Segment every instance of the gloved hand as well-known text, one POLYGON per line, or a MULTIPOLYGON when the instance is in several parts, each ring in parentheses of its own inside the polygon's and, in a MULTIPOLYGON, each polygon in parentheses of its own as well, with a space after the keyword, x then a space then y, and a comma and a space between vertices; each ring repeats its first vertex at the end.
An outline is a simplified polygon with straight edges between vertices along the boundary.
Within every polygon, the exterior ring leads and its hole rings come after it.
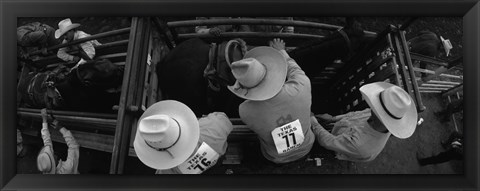
POLYGON ((76 56, 75 55, 72 61, 73 63, 77 63, 82 59, 80 57, 76 56))
POLYGON ((43 122, 46 123, 48 118, 47 117, 47 112, 46 108, 42 109, 41 110, 41 114, 43 122))
POLYGON ((214 28, 210 28, 209 31, 210 34, 215 36, 219 36, 222 32, 222 30, 221 29, 217 27, 212 27, 214 28))

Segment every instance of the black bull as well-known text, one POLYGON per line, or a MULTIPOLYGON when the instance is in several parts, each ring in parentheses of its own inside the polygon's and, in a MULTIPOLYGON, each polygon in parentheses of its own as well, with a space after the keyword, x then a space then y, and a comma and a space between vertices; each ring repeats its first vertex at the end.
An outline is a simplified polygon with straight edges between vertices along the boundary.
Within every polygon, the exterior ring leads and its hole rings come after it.
POLYGON ((64 110, 80 111, 99 112, 112 112, 112 107, 119 103, 120 91, 116 90, 121 86, 123 75, 123 67, 116 65, 105 59, 90 61, 69 72, 69 68, 62 65, 56 68, 52 71, 40 72, 30 72, 23 75, 19 83, 17 92, 19 93, 22 101, 18 103, 25 107, 32 108, 46 108, 64 110))
MULTIPOLYGON (((184 103, 188 106, 195 112, 198 117, 214 111, 223 111, 230 117, 238 117, 238 106, 243 100, 232 94, 226 87, 227 84, 233 84, 234 80, 229 67, 224 67, 220 73, 228 73, 227 81, 221 84, 220 91, 216 92, 208 88, 208 81, 203 75, 209 61, 209 55, 210 45, 199 39, 191 39, 183 42, 173 49, 157 67, 157 74, 159 77, 159 86, 163 93, 165 99, 173 99, 184 103)), ((317 75, 316 71, 319 71, 337 59, 348 59, 353 53, 362 48, 374 39, 365 37, 363 30, 359 29, 354 30, 348 28, 343 31, 349 37, 347 41, 345 37, 337 32, 330 35, 321 40, 312 42, 301 46, 289 53, 291 57, 295 59, 299 65, 306 73, 311 78, 317 75)), ((232 61, 241 59, 241 57, 236 57, 232 61)))

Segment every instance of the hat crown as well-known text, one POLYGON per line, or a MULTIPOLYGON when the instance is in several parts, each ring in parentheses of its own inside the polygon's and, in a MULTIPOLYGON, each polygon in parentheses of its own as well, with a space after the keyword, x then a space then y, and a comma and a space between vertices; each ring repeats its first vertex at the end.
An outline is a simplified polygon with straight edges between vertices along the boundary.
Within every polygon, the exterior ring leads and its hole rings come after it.
POLYGON ((253 58, 246 58, 232 63, 230 67, 233 75, 238 81, 240 84, 247 88, 249 88, 254 87, 260 83, 265 76, 266 72, 266 69, 264 65, 260 63, 257 59, 253 58))
POLYGON ((139 132, 142 137, 147 143, 153 147, 158 148, 165 148, 170 146, 174 144, 177 139, 179 135, 179 127, 178 123, 174 119, 167 115, 163 115, 153 115, 142 119, 139 124, 139 132))
POLYGON ((50 147, 46 146, 48 147, 43 148, 37 157, 37 164, 38 170, 45 173, 48 173, 55 167, 51 165, 54 164, 54 160, 52 152, 50 148, 50 147))
POLYGON ((63 29, 67 27, 68 26, 72 25, 72 23, 70 19, 68 18, 67 18, 63 20, 58 23, 58 25, 59 29, 63 29))
POLYGON ((391 87, 386 89, 382 92, 381 97, 385 106, 385 109, 387 109, 389 113, 396 117, 400 119, 401 118, 407 113, 412 104, 412 101, 409 94, 404 90, 401 88, 397 86, 393 86, 391 87))

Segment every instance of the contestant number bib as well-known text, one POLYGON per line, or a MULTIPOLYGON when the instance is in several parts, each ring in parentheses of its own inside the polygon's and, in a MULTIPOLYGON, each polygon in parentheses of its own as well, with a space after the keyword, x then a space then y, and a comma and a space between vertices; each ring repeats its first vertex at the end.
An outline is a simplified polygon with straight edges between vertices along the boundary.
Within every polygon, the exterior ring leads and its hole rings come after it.
POLYGON ((298 147, 302 144, 304 140, 304 136, 302 128, 299 120, 297 118, 297 120, 276 128, 271 132, 278 154, 282 154, 287 153, 293 150, 298 147))
POLYGON ((220 155, 207 144, 203 142, 195 154, 189 158, 183 163, 178 166, 178 169, 184 174, 200 174, 212 166, 216 163, 220 155))

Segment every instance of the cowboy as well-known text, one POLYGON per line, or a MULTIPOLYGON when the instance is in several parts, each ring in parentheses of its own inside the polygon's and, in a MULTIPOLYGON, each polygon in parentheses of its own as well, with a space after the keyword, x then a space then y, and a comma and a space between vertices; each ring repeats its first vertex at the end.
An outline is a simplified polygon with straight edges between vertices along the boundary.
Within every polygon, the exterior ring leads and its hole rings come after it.
MULTIPOLYGON (((54 155, 53 146, 48 128, 47 117, 47 113, 46 109, 41 109, 42 120, 43 118, 41 133, 44 144, 44 147, 40 151, 37 157, 37 166, 39 170, 44 174, 79 174, 78 170, 79 156, 79 146, 75 139, 72 135, 70 131, 63 127, 61 127, 59 131, 63 136, 68 147, 68 153, 67 160, 63 161, 59 159, 57 165, 55 164, 56 158, 54 155)), ((57 128, 59 122, 55 121, 53 127, 57 128)))
POLYGON ((417 121, 417 113, 415 105, 410 96, 406 91, 399 87, 386 82, 378 82, 361 86, 360 91, 370 108, 362 111, 351 112, 330 121, 337 121, 334 125, 331 133, 326 130, 319 124, 314 116, 311 117, 313 125, 312 129, 315 134, 319 144, 325 148, 336 152, 336 159, 358 162, 366 162, 374 160, 383 149, 390 136, 391 135, 403 139, 410 137, 413 133, 416 127, 417 121))
POLYGON ((49 25, 37 22, 32 22, 17 28, 17 44, 19 48, 18 50, 18 54, 21 59, 29 59, 30 55, 29 56, 29 52, 33 51, 29 48, 37 48, 41 51, 44 56, 48 54, 47 49, 49 47, 59 44, 59 41, 54 37, 55 29, 49 25))
POLYGON ((309 79, 293 59, 291 59, 285 50, 285 43, 280 39, 275 39, 270 42, 270 47, 265 46, 253 48, 245 54, 243 59, 232 63, 231 70, 236 80, 234 86, 228 86, 229 90, 239 97, 246 99, 239 107, 239 114, 243 122, 253 131, 258 135, 263 156, 268 160, 277 164, 282 164, 298 160, 306 156, 311 149, 315 138, 310 128, 311 86, 309 79))
POLYGON ((187 106, 180 102, 172 100, 165 100, 154 104, 148 108, 140 118, 138 124, 134 144, 134 148, 137 156, 143 163, 153 169, 157 169, 156 174, 200 174, 216 164, 220 156, 224 155, 227 147, 227 138, 233 127, 228 117, 223 112, 215 112, 203 117, 198 120, 192 110, 187 106))
MULTIPOLYGON (((93 59, 95 55, 95 46, 102 45, 96 40, 92 40, 81 43, 65 47, 59 49, 57 53, 57 57, 67 62, 72 63, 77 63, 72 69, 77 67, 82 64, 87 62, 87 60, 93 59), (66 53, 71 50, 79 50, 81 56, 76 56, 66 53)), ((88 37, 91 35, 84 32, 76 29, 81 25, 77 23, 72 23, 70 19, 68 18, 59 22, 58 25, 59 29, 55 30, 55 39, 61 39, 63 44, 67 43, 84 38, 88 37)))

